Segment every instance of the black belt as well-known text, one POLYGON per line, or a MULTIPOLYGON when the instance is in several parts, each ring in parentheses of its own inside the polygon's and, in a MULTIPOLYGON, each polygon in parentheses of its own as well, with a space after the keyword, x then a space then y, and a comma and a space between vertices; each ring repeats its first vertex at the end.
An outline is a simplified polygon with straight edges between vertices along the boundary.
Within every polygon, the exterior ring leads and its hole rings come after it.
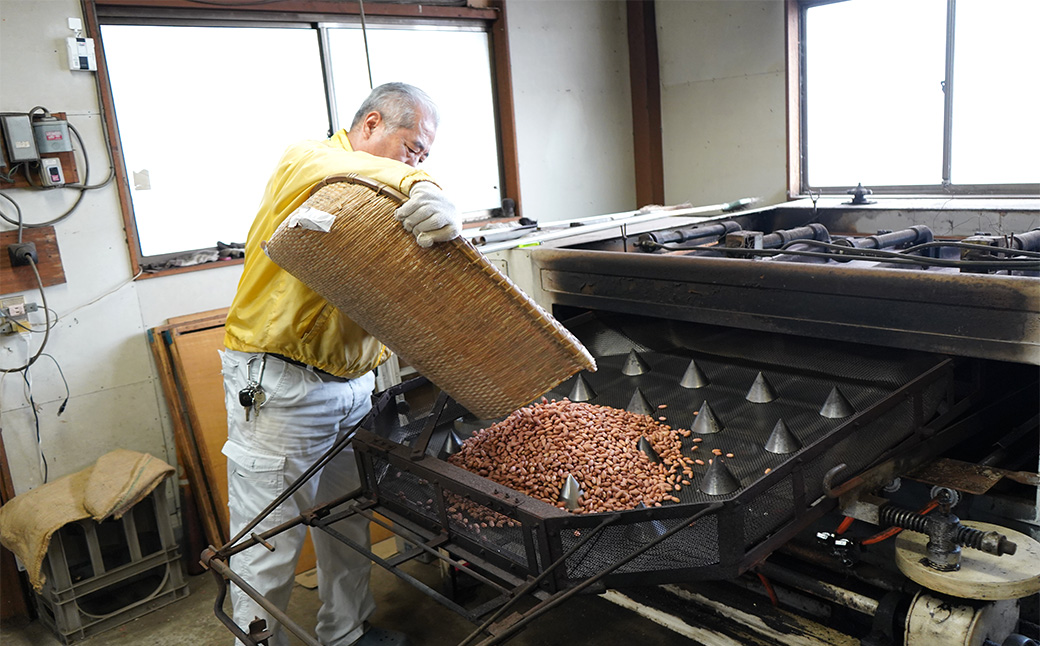
POLYGON ((264 353, 269 356, 284 362, 290 364, 303 368, 316 374, 325 380, 344 382, 349 381, 349 378, 337 376, 300 361, 275 353, 264 353))

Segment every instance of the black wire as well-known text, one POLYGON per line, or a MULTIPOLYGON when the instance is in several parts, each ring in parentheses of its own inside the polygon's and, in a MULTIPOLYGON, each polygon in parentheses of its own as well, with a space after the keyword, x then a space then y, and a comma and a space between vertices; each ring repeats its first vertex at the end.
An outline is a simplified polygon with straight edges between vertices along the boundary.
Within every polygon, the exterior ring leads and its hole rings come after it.
POLYGON ((0 173, 0 177, 4 182, 11 183, 15 183, 15 175, 24 162, 13 163, 8 174, 0 173))
POLYGON ((43 464, 44 469, 43 478, 43 483, 47 483, 48 477, 48 464, 42 446, 39 415, 36 407, 32 393, 32 386, 29 377, 28 364, 23 371, 23 379, 28 389, 28 398, 35 421, 36 440, 37 444, 43 464))
POLYGON ((70 392, 68 383, 58 361, 51 355, 44 352, 41 356, 49 357, 55 365, 63 382, 65 390, 65 397, 57 412, 58 417, 64 412, 70 397, 70 392))

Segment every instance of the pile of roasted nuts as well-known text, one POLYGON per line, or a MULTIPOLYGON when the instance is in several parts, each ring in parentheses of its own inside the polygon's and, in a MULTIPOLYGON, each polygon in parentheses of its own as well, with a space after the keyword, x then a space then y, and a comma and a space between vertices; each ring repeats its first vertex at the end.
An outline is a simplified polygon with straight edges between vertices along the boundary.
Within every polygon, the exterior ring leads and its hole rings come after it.
POLYGON ((675 429, 651 417, 609 407, 562 400, 546 401, 519 409, 500 422, 478 431, 463 443, 460 450, 448 458, 450 463, 564 509, 567 504, 558 498, 568 475, 573 475, 582 490, 575 513, 606 512, 636 508, 640 503, 648 507, 659 506, 667 501, 679 502, 676 492, 689 485, 695 460, 681 455, 682 439, 691 435, 689 430, 675 429), (661 460, 655 463, 638 446, 640 438, 645 438, 661 460))

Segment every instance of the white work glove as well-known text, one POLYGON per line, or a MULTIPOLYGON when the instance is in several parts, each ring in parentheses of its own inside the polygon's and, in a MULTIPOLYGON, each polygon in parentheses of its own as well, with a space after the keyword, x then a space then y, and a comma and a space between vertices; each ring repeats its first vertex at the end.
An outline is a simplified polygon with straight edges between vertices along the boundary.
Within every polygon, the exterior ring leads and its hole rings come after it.
POLYGON ((426 249, 436 243, 445 242, 458 236, 461 231, 461 221, 454 205, 444 194, 440 188, 431 182, 422 180, 411 187, 409 198, 396 212, 396 217, 407 231, 414 234, 418 244, 426 249))

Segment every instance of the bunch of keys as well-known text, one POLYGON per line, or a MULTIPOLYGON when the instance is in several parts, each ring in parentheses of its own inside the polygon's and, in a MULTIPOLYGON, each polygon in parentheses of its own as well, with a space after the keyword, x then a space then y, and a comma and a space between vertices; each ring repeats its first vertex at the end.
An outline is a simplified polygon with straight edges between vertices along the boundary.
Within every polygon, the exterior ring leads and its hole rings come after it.
MULTIPOLYGON (((266 394, 261 385, 264 371, 266 364, 266 354, 259 356, 261 363, 260 371, 257 379, 253 380, 250 376, 246 385, 238 394, 240 404, 245 408, 245 418, 247 422, 250 420, 250 414, 254 409, 258 413, 265 403, 267 399, 266 394)), ((247 361, 247 376, 249 376, 251 365, 258 357, 253 356, 247 361)))

